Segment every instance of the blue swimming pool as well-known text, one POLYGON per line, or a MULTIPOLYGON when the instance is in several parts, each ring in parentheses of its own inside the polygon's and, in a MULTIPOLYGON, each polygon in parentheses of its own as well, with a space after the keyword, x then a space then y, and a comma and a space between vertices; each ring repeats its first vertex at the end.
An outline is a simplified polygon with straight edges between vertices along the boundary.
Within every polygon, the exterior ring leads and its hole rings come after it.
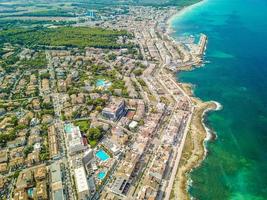
POLYGON ((67 133, 71 133, 73 130, 73 125, 71 124, 66 124, 64 127, 65 132, 67 133))
POLYGON ((111 86, 111 82, 108 81, 103 79, 98 79, 96 82, 96 87, 100 88, 101 89, 106 89, 111 86))
POLYGON ((101 171, 97 174, 97 178, 100 180, 103 180, 105 178, 106 174, 106 172, 102 171, 101 171))
POLYGON ((34 189, 33 188, 29 188, 27 191, 28 196, 31 198, 33 198, 34 189))
POLYGON ((105 80, 101 79, 99 79, 98 81, 97 79, 96 86, 99 87, 104 87, 106 83, 105 80))
POLYGON ((111 157, 102 149, 98 150, 98 152, 97 150, 96 155, 101 161, 105 161, 109 159, 111 157))

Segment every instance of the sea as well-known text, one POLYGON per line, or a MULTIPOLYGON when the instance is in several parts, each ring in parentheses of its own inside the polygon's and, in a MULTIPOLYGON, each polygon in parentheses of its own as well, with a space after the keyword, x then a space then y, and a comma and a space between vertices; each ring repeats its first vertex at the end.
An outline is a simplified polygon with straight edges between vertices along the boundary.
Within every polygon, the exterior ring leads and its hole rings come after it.
POLYGON ((189 187, 189 193, 193 199, 206 200, 267 200, 267 194, 267 0, 205 0, 200 3, 185 9, 172 20, 171 25, 174 30, 172 36, 177 40, 189 36, 197 38, 201 32, 208 36, 208 42, 205 57, 205 65, 190 72, 177 73, 177 80, 193 84, 195 95, 205 101, 215 100, 223 106, 222 110, 209 113, 206 117, 205 121, 207 125, 217 136, 216 140, 207 142, 206 147, 208 152, 207 156, 200 166, 192 171, 189 176, 192 182, 189 187))

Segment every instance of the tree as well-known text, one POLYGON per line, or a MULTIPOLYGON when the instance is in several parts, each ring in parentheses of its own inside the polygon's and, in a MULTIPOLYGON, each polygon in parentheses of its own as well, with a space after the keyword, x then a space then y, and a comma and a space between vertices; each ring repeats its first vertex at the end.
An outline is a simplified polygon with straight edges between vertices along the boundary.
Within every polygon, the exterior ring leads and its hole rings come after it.
POLYGON ((143 71, 142 69, 137 69, 133 71, 133 72, 135 76, 139 76, 142 75, 143 71))
POLYGON ((32 145, 28 146, 24 149, 24 151, 25 156, 26 158, 28 154, 32 152, 34 148, 33 147, 32 145))
POLYGON ((87 138, 88 136, 89 140, 95 140, 99 141, 101 139, 102 135, 101 131, 99 130, 101 129, 95 128, 90 128, 88 131, 87 138))
POLYGON ((74 125, 79 126, 80 130, 85 133, 86 132, 88 131, 89 127, 89 122, 86 120, 82 120, 84 121, 78 121, 74 123, 76 124, 74 125))
POLYGON ((47 146, 43 144, 42 144, 40 153, 40 157, 41 161, 48 160, 49 159, 49 155, 47 146))
POLYGON ((100 112, 104 109, 100 106, 97 106, 96 109, 99 113, 100 112))

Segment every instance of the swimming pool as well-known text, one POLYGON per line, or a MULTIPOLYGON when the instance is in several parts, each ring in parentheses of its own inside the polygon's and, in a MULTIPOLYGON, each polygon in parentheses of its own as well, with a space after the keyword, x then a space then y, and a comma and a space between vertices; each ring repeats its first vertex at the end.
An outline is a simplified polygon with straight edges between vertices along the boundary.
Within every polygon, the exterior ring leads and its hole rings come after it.
POLYGON ((102 79, 98 79, 96 82, 96 87, 97 87, 101 89, 106 89, 111 86, 111 82, 110 82, 107 80, 102 79))
POLYGON ((105 178, 106 174, 106 172, 102 171, 101 171, 97 174, 97 178, 100 180, 103 180, 105 178))
POLYGON ((105 161, 109 159, 111 157, 102 149, 98 150, 98 152, 97 150, 96 155, 101 161, 105 161))
POLYGON ((71 133, 73 129, 73 128, 72 124, 66 124, 64 128, 66 133, 71 133))
POLYGON ((27 191, 28 196, 31 198, 33 198, 33 194, 34 190, 33 188, 29 188, 27 191))
POLYGON ((98 81, 97 79, 96 86, 99 87, 104 87, 106 83, 105 80, 101 79, 99 79, 98 81))

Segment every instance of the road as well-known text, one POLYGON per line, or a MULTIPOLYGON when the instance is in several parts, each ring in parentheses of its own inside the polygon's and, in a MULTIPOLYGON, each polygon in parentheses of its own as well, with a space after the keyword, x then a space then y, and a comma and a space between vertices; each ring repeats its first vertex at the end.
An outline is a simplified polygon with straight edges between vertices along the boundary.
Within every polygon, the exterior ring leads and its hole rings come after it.
MULTIPOLYGON (((153 81, 157 81, 160 85, 162 85, 166 92, 169 97, 170 95, 175 102, 172 103, 174 103, 173 108, 177 108, 178 106, 179 101, 180 97, 176 95, 173 94, 173 93, 164 80, 168 79, 176 89, 178 89, 181 95, 181 96, 185 97, 191 107, 191 110, 187 113, 189 113, 188 119, 186 122, 185 128, 180 133, 178 141, 174 147, 173 148, 174 152, 173 157, 170 162, 171 163, 173 164, 170 170, 171 174, 169 180, 163 181, 163 184, 164 194, 160 194, 162 199, 163 195, 165 200, 169 200, 175 178, 178 168, 182 153, 189 128, 191 122, 192 114, 194 110, 194 105, 190 97, 179 85, 173 77, 173 76, 168 74, 165 70, 168 66, 163 58, 164 57, 160 57, 160 62, 157 68, 150 75, 153 81)), ((148 77, 146 76, 147 77, 142 77, 146 82, 149 86, 148 80, 147 82, 148 77)), ((144 48, 141 42, 139 43, 143 51, 144 48)), ((175 116, 174 112, 172 112, 172 114, 170 118, 175 116)), ((142 51, 141 52, 145 58, 146 54, 142 51)), ((152 95, 157 95, 154 91, 152 95)), ((149 89, 153 91, 153 90, 150 86, 149 89)), ((153 28, 156 29, 156 27, 153 28)))

